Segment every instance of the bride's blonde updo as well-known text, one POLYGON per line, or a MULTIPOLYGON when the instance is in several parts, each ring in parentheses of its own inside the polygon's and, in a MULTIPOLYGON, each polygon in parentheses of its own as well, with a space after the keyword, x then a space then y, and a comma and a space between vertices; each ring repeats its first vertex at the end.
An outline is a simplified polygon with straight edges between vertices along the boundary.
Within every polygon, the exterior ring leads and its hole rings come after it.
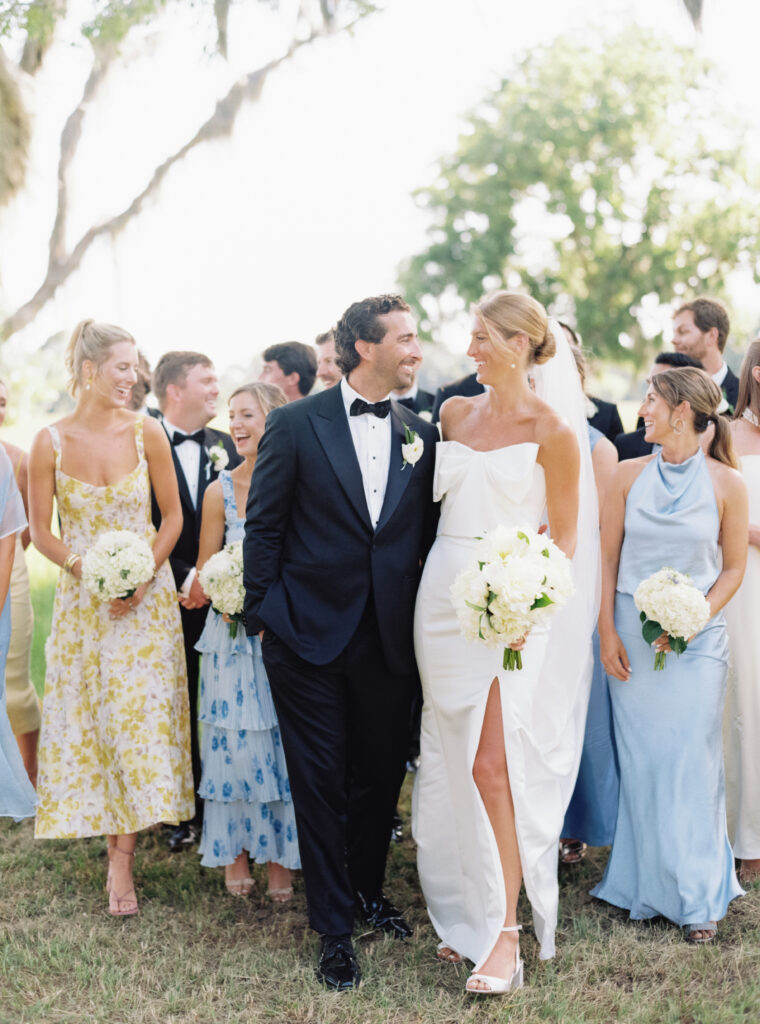
POLYGON ((547 313, 543 306, 530 296, 511 291, 497 291, 486 296, 471 307, 472 314, 482 321, 495 347, 506 356, 513 354, 505 342, 519 332, 526 334, 530 344, 529 364, 543 364, 555 355, 556 347, 555 339, 549 327, 547 313))
POLYGON ((123 342, 135 344, 135 340, 129 332, 115 325, 97 322, 91 319, 81 320, 74 330, 67 347, 65 363, 69 376, 68 386, 71 394, 75 396, 81 384, 83 362, 89 360, 98 368, 107 360, 109 350, 113 345, 123 342))

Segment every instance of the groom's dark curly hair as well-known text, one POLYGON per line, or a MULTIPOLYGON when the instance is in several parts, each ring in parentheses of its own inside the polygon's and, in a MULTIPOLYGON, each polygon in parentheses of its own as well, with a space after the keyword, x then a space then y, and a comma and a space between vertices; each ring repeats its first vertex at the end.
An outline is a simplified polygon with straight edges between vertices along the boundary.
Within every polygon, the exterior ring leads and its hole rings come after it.
POLYGON ((393 311, 410 312, 410 306, 400 295, 387 294, 368 298, 351 304, 340 319, 335 330, 336 360, 342 372, 347 376, 361 361, 355 346, 357 339, 379 345, 386 333, 386 328, 377 318, 393 311))

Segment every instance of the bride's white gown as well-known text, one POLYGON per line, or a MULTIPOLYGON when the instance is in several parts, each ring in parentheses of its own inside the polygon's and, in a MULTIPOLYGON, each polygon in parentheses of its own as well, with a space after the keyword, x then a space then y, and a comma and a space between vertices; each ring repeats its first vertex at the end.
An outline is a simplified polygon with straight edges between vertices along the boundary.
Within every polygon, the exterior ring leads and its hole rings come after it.
MULTIPOLYGON (((438 444, 434 498, 442 502, 438 535, 426 562, 415 609, 415 646, 424 695, 420 765, 415 784, 412 828, 418 847, 418 869, 431 920, 442 941, 477 964, 491 950, 505 921, 506 899, 495 838, 472 775, 488 694, 494 678, 499 681, 506 751, 524 879, 543 960, 553 956, 558 900, 557 861, 560 830, 578 770, 590 678, 590 633, 572 672, 562 672, 562 651, 552 650, 548 631, 533 631, 523 652, 523 671, 502 670, 502 650, 463 640, 448 589, 459 571, 472 562, 477 537, 498 524, 537 528, 545 510, 544 470, 537 464, 538 444, 524 443, 482 453, 452 440, 438 444), (589 663, 578 670, 587 646, 589 663)), ((565 608, 552 619, 551 630, 565 613, 565 608)))

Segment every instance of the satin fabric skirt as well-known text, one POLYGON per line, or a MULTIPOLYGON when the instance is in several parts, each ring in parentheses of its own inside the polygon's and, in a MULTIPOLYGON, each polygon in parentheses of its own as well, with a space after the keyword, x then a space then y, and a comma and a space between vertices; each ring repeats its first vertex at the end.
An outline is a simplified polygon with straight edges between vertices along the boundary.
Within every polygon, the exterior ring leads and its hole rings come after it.
POLYGON ((619 774, 608 679, 601 662, 599 635, 595 629, 593 640, 594 664, 580 766, 574 792, 566 814, 562 833, 563 837, 579 839, 591 846, 610 846, 614 834, 619 798, 619 774))
POLYGON ((602 882, 592 890, 592 895, 629 911, 632 920, 662 916, 681 926, 720 920, 725 914, 730 900, 744 893, 737 881, 727 832, 722 740, 722 723, 728 655, 725 625, 721 615, 709 623, 680 658, 669 652, 663 671, 654 671, 654 650, 642 638, 639 614, 630 595, 618 593, 615 608, 616 628, 629 656, 632 672, 627 683, 609 677, 620 772, 620 799, 612 850, 602 882))
POLYGON ((30 666, 34 619, 30 593, 30 586, 24 551, 18 534, 16 544, 10 584, 10 596, 12 625, 10 643, 6 663, 6 689, 7 713, 14 733, 21 735, 39 730, 41 722, 40 704, 30 676, 30 666))
MULTIPOLYGON (((760 550, 750 546, 743 583, 725 609, 730 645, 730 658, 723 732, 725 755, 728 830, 736 858, 760 859, 760 637, 757 624, 757 611, 760 606, 760 550)), ((760 489, 760 483, 747 479, 748 486, 753 483, 756 494, 760 489)), ((751 521, 758 522, 754 517, 751 496, 751 521)), ((760 457, 752 457, 752 464, 760 463, 760 457)), ((745 456, 743 466, 749 460, 745 456)))
POLYGON ((548 690, 542 675, 549 639, 548 631, 533 631, 523 652, 523 670, 509 672, 502 669, 503 651, 463 640, 448 589, 459 570, 472 562, 475 541, 439 535, 428 558, 418 594, 415 618, 415 647, 423 688, 420 766, 414 783, 412 829, 418 848, 418 871, 430 918, 441 940, 476 964, 487 955, 497 939, 506 915, 506 896, 495 837, 471 772, 481 734, 486 703, 494 678, 499 684, 505 745, 525 887, 531 906, 542 960, 553 957, 558 905, 557 858, 560 832, 578 768, 585 713, 585 700, 571 725, 557 717, 568 713, 548 690))

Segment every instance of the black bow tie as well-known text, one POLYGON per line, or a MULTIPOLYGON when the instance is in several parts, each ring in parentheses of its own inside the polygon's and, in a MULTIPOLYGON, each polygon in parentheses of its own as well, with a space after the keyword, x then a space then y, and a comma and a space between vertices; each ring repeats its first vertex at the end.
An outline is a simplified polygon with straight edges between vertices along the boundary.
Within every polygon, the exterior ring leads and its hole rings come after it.
POLYGON ((186 441, 192 441, 203 447, 205 440, 205 431, 201 429, 191 434, 187 434, 178 432, 175 431, 172 438, 172 445, 177 446, 186 441))
POLYGON ((391 406, 389 398, 376 403, 369 403, 359 398, 355 398, 351 405, 350 410, 350 416, 356 416, 368 413, 372 414, 380 418, 385 418, 389 415, 391 406))

